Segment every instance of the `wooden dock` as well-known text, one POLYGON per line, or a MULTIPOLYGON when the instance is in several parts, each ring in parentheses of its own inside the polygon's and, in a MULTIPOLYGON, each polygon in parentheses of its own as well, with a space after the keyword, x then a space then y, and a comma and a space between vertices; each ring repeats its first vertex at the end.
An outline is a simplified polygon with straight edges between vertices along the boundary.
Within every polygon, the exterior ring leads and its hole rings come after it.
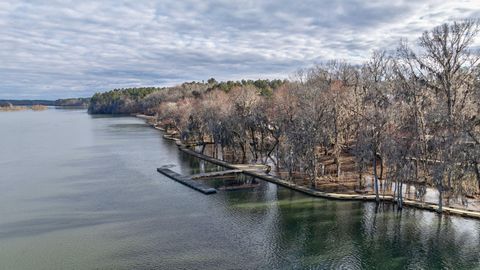
MULTIPOLYGON (((289 181, 270 175, 266 174, 260 170, 248 169, 249 165, 242 165, 230 164, 224 161, 213 158, 196 152, 190 149, 183 147, 179 147, 180 150, 194 156, 212 163, 218 165, 231 169, 242 169, 244 174, 276 184, 311 196, 320 197, 331 199, 344 200, 351 200, 374 201, 376 200, 376 196, 371 194, 351 194, 331 193, 319 191, 303 186, 298 185, 289 181)), ((443 209, 443 213, 453 214, 471 218, 480 218, 480 212, 471 210, 460 209, 444 206, 443 209)), ((409 206, 421 209, 438 212, 438 205, 430 203, 420 202, 405 199, 403 202, 404 206, 409 206)), ((387 195, 379 197, 381 201, 392 202, 394 201, 393 196, 387 195)))
POLYGON ((220 177, 233 174, 238 174, 243 172, 243 170, 238 169, 234 169, 232 170, 227 170, 214 172, 204 173, 195 174, 190 176, 191 179, 195 179, 210 178, 220 177))
POLYGON ((180 174, 175 172, 164 166, 165 167, 156 168, 158 172, 163 174, 191 188, 201 192, 207 195, 216 193, 217 191, 216 189, 209 187, 199 182, 192 180, 190 177, 184 176, 180 174))

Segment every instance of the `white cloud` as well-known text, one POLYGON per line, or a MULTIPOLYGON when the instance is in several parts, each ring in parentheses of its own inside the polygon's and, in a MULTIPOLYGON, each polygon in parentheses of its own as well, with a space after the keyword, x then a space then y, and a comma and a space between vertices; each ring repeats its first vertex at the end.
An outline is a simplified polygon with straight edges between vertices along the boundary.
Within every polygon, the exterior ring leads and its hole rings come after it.
POLYGON ((373 49, 394 47, 400 38, 407 38, 412 41, 424 31, 445 22, 479 15, 480 5, 477 1, 394 1, 390 4, 384 1, 334 0, 318 1, 169 1, 23 1, 3 0, 0 5, 0 98, 30 97, 35 98, 52 98, 74 96, 89 96, 94 92, 119 87, 147 85, 170 85, 186 81, 207 79, 212 76, 218 79, 226 79, 286 77, 297 68, 308 66, 315 62, 336 58, 359 62, 367 58, 373 49))

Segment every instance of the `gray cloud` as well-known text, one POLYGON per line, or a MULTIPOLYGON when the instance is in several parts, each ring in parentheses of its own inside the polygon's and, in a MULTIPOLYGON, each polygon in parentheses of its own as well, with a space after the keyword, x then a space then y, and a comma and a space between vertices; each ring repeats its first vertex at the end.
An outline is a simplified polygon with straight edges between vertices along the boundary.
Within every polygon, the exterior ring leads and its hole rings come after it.
POLYGON ((0 98, 54 98, 76 96, 89 96, 93 93, 117 87, 171 85, 185 81, 208 79, 212 77, 223 80, 249 78, 284 78, 297 69, 324 60, 339 58, 359 63, 367 58, 373 49, 384 48, 393 48, 400 38, 407 38, 412 41, 424 31, 434 26, 451 20, 479 16, 480 4, 476 1, 391 1, 328 0, 322 1, 263 1, 225 1, 219 0, 197 1, 31 1, 5 0, 0 3, 0 98))

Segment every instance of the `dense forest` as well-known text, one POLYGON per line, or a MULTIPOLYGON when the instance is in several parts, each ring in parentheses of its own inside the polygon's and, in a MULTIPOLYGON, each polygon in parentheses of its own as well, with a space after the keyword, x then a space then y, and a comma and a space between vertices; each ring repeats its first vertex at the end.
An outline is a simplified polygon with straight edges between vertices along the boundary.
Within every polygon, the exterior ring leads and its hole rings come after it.
POLYGON ((102 93, 97 93, 91 98, 91 102, 89 108, 89 113, 96 114, 128 114, 140 112, 150 114, 154 114, 159 104, 165 102, 175 102, 182 99, 195 97, 199 97, 203 94, 213 91, 222 91, 228 93, 234 88, 239 87, 251 86, 257 88, 261 96, 271 96, 274 89, 286 83, 286 81, 278 80, 247 80, 237 81, 217 82, 213 77, 206 82, 187 82, 178 86, 158 88, 154 87, 132 88, 116 89, 102 93))
POLYGON ((288 179, 295 181, 300 175, 313 189, 324 179, 335 182, 354 180, 353 190, 360 190, 368 178, 374 183, 374 191, 378 201, 382 191, 380 186, 394 186, 390 193, 395 196, 398 206, 402 207, 404 185, 413 186, 417 200, 422 200, 427 187, 436 188, 440 212, 446 197, 462 200, 467 196, 476 196, 480 191, 480 79, 479 55, 470 48, 479 32, 479 23, 473 20, 444 24, 424 33, 414 45, 402 41, 394 51, 374 51, 369 60, 361 65, 353 65, 345 61, 334 60, 297 72, 290 81, 273 80, 220 82, 211 79, 204 83, 193 82, 174 87, 156 88, 119 89, 93 96, 88 110, 92 113, 144 113, 157 116, 158 124, 187 143, 211 147, 213 156, 233 162, 254 162, 271 164, 288 179))
POLYGON ((54 101, 54 106, 63 106, 70 107, 68 106, 75 107, 86 107, 89 105, 90 99, 91 98, 69 98, 65 99, 58 99, 54 101))

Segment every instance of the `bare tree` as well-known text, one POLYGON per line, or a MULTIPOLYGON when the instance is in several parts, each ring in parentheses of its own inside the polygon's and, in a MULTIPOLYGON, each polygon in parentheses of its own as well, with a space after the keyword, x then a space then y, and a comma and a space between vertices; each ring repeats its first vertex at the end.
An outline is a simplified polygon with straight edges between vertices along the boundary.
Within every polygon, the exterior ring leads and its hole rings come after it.
POLYGON ((415 80, 426 86, 433 98, 432 109, 428 116, 429 139, 428 144, 430 145, 432 160, 431 165, 435 183, 439 194, 439 211, 442 212, 443 202, 443 196, 445 189, 450 192, 454 189, 453 184, 454 175, 457 170, 458 162, 462 162, 460 147, 468 133, 464 128, 469 126, 464 120, 478 118, 478 110, 472 109, 470 103, 475 91, 474 78, 479 75, 477 69, 479 57, 472 52, 469 48, 479 30, 478 22, 473 20, 440 25, 430 31, 424 32, 419 42, 421 53, 415 53, 410 50, 406 55, 410 61, 411 74, 415 80))

